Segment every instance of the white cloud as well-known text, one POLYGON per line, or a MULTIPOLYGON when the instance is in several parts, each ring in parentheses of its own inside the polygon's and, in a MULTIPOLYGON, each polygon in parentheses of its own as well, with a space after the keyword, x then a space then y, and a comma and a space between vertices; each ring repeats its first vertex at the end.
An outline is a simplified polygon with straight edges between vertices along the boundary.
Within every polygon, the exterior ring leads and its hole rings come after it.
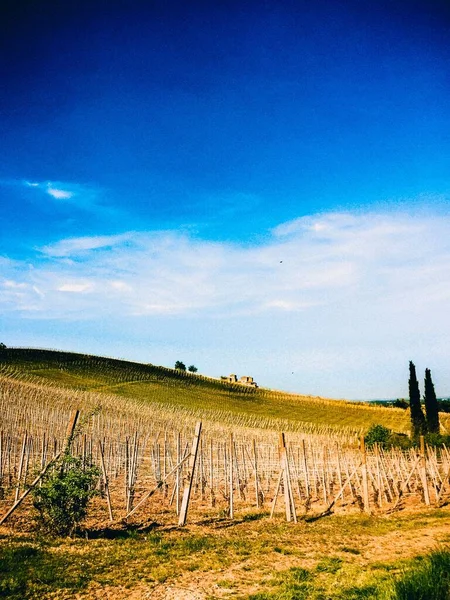
POLYGON ((3 287, 5 288, 18 289, 22 289, 27 287, 27 284, 10 280, 4 280, 2 283, 3 287))
POLYGON ((52 187, 47 187, 47 191, 46 189, 47 194, 51 196, 56 199, 64 199, 64 200, 72 198, 74 196, 74 192, 69 191, 52 187))
POLYGON ((92 250, 104 248, 111 248, 125 242, 133 240, 133 234, 128 233, 111 236, 94 236, 74 238, 65 239, 55 243, 45 246, 40 249, 42 253, 52 257, 78 257, 92 250))
POLYGON ((80 293, 84 293, 90 290, 92 290, 93 286, 90 282, 84 283, 77 283, 71 282, 73 283, 67 283, 60 285, 56 290, 61 292, 80 293))
POLYGON ((127 232, 117 235, 64 239, 44 247, 31 259, 16 262, 0 258, 0 309, 3 315, 70 321, 94 320, 105 322, 115 337, 117 324, 127 320, 126 335, 130 340, 129 323, 134 323, 134 336, 139 336, 147 324, 160 327, 158 340, 164 340, 173 322, 178 324, 172 342, 175 346, 186 331, 186 348, 196 335, 201 337, 201 347, 210 337, 210 346, 204 349, 203 359, 205 364, 216 351, 228 356, 231 370, 235 355, 246 366, 245 370, 266 382, 272 371, 278 373, 275 386, 321 394, 378 397, 402 392, 382 391, 384 371, 395 379, 398 366, 411 358, 430 359, 429 366, 448 363, 450 283, 450 218, 438 214, 375 213, 370 214, 338 213, 314 215, 280 225, 258 246, 203 241, 177 232, 127 232), (366 382, 357 379, 361 372, 370 373, 366 382), (292 385, 291 373, 300 380, 292 385))
MULTIPOLYGON (((111 314, 147 315, 164 313, 189 314, 196 312, 226 316, 259 313, 277 308, 285 312, 307 311, 313 308, 346 304, 358 307, 357 312, 383 306, 385 310, 396 310, 408 299, 408 311, 446 302, 450 297, 450 220, 444 217, 416 217, 403 214, 369 214, 334 213, 301 218, 278 226, 266 243, 251 247, 243 247, 236 244, 202 241, 174 232, 129 232, 117 235, 64 239, 39 249, 44 260, 35 260, 33 270, 20 265, 21 278, 12 275, 3 284, 4 288, 18 286, 33 297, 33 310, 36 310, 36 288, 44 299, 38 308, 41 312, 64 317, 66 307, 72 316, 93 317, 107 305, 111 314), (60 292, 69 292, 83 296, 76 303, 58 298, 60 292)), ((18 302, 15 310, 22 310, 23 304, 18 302)))
POLYGON ((30 193, 39 194, 48 201, 48 197, 54 200, 58 201, 59 205, 79 209, 86 212, 108 214, 117 213, 112 208, 107 206, 101 201, 102 191, 95 186, 71 182, 54 181, 0 180, 0 185, 17 186, 24 186, 30 188, 30 193))

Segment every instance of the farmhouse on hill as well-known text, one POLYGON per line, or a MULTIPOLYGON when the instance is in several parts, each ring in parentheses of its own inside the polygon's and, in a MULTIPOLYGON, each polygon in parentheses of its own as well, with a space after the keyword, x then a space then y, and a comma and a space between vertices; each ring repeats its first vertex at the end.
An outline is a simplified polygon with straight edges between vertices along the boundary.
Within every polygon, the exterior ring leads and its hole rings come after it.
POLYGON ((239 383, 239 384, 257 388, 258 386, 251 376, 241 376, 239 380, 238 379, 236 374, 230 374, 226 379, 228 382, 233 383, 239 383))

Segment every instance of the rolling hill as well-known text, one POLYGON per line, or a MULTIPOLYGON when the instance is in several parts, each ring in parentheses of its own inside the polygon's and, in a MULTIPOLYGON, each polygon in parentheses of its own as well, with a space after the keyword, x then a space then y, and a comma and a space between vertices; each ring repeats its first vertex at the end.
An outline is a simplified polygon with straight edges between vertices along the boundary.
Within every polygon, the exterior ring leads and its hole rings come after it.
MULTIPOLYGON (((409 428, 409 416, 405 410, 374 405, 287 393, 263 388, 253 388, 165 367, 89 355, 49 350, 16 348, 6 348, 0 354, 0 372, 3 378, 38 386, 42 389, 65 391, 80 395, 87 400, 94 395, 98 404, 98 398, 106 398, 101 403, 105 410, 115 410, 122 404, 122 411, 155 406, 169 410, 173 413, 185 414, 225 424, 267 429, 317 433, 335 432, 355 436, 365 431, 373 424, 378 423, 399 432, 407 432, 409 428), (114 409, 108 409, 106 399, 114 397, 114 409)), ((49 392, 49 404, 52 396, 49 392)))

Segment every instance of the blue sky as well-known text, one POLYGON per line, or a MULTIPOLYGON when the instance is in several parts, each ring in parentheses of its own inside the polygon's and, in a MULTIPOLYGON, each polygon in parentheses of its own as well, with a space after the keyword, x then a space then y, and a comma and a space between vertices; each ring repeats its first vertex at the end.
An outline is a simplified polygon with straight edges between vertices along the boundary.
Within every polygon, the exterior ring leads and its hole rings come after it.
POLYGON ((450 395, 449 303, 450 295, 450 102, 450 11, 445 2, 379 2, 371 6, 357 1, 280 2, 72 2, 31 2, 20 0, 1 4, 0 177, 0 337, 8 345, 30 345, 104 354, 170 366, 178 359, 197 365, 201 373, 217 376, 231 372, 253 375, 262 386, 349 399, 406 396, 408 360, 415 360, 419 372, 430 366, 439 395, 450 395))

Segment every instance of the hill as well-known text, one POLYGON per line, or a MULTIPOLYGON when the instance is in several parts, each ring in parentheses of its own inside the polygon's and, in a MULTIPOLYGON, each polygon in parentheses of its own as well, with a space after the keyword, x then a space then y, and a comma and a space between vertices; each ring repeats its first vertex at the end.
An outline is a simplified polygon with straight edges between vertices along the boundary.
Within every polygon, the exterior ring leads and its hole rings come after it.
POLYGON ((360 403, 294 394, 261 388, 253 388, 165 367, 89 355, 48 350, 9 348, 0 352, 0 367, 3 377, 55 390, 68 390, 72 393, 82 394, 85 401, 94 394, 97 402, 99 397, 105 398, 101 403, 105 408, 112 403, 105 399, 114 397, 114 411, 119 405, 122 397, 122 410, 129 411, 134 409, 155 406, 175 412, 226 424, 268 429, 314 433, 333 433, 355 436, 365 431, 373 424, 378 423, 400 432, 408 432, 409 418, 405 410, 379 406, 368 403, 360 403))

